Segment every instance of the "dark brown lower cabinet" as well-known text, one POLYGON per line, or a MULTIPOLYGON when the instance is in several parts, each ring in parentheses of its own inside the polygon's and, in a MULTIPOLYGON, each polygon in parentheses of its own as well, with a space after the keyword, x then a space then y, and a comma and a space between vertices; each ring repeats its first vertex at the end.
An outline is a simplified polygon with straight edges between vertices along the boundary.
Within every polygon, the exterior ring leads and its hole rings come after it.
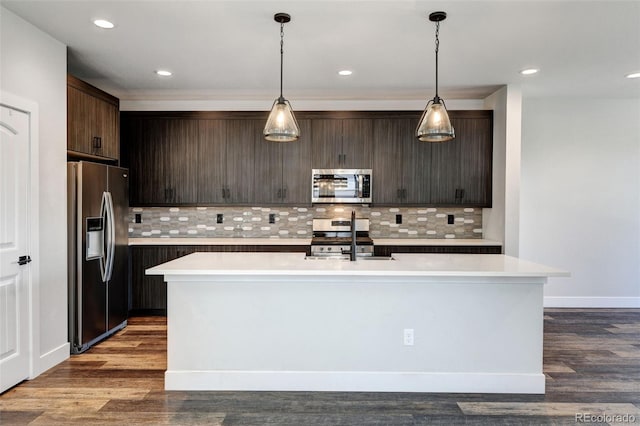
POLYGON ((501 254, 502 250, 501 246, 428 246, 408 246, 374 245, 374 255, 379 256, 390 256, 394 253, 432 253, 455 254, 501 254))
MULTIPOLYGON (((298 252, 310 255, 310 246, 298 245, 285 246, 279 245, 179 245, 151 245, 147 246, 130 246, 130 298, 129 315, 166 315, 167 303, 167 287, 163 276, 145 276, 145 270, 162 263, 196 252, 298 252)), ((393 253, 454 253, 477 254, 501 254, 502 246, 410 246, 376 245, 373 252, 377 256, 389 256, 393 253)))
POLYGON ((130 296, 129 316, 144 315, 166 315, 167 303, 167 287, 163 276, 145 276, 145 270, 162 263, 196 252, 300 252, 310 255, 310 246, 298 245, 285 246, 279 245, 210 245, 206 246, 198 245, 179 245, 175 246, 159 245, 151 245, 147 246, 130 246, 130 296))

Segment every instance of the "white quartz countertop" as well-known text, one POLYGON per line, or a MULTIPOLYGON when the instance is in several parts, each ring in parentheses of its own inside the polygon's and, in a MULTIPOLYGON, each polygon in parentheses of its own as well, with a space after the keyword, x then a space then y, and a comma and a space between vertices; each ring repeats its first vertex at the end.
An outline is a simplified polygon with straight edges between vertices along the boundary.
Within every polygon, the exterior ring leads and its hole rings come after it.
MULTIPOLYGON (((311 245, 311 239, 309 238, 129 238, 129 245, 311 245)), ((407 238, 401 239, 388 239, 374 238, 374 244, 381 246, 387 245, 398 246, 501 246, 502 242, 484 239, 411 239, 407 238)))
POLYGON ((570 275, 566 271, 504 255, 488 254, 401 254, 393 255, 394 260, 358 260, 354 262, 334 259, 305 259, 304 253, 194 253, 146 270, 146 275, 187 275, 196 276, 230 275, 261 276, 269 275, 302 276, 415 276, 472 277, 565 277, 570 275))

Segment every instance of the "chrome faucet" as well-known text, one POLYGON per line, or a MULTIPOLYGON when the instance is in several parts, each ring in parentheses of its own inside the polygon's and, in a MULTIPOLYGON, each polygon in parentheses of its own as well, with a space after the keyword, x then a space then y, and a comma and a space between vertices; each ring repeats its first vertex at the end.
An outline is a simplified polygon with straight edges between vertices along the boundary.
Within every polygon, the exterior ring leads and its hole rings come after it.
POLYGON ((357 232, 356 229, 356 215, 355 211, 352 211, 351 216, 351 242, 350 261, 356 261, 357 246, 356 239, 357 232))

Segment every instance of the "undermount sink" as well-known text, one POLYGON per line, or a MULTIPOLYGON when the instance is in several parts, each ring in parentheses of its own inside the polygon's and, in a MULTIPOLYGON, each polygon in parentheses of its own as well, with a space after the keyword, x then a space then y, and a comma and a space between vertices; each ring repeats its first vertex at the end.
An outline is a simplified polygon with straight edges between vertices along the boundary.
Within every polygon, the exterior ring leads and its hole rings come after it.
POLYGON ((347 257, 339 256, 307 256, 306 255, 305 260, 331 260, 346 261, 350 261, 350 259, 347 255, 347 257))
POLYGON ((385 260, 389 261, 391 260, 395 260, 395 258, 390 256, 369 256, 367 257, 360 257, 356 260, 385 260))
MULTIPOLYGON (((347 255, 346 257, 340 256, 307 256, 304 260, 331 260, 346 261, 350 261, 350 259, 347 255)), ((372 260, 395 260, 395 258, 386 256, 361 256, 357 257, 356 261, 367 260, 367 261, 372 260)))

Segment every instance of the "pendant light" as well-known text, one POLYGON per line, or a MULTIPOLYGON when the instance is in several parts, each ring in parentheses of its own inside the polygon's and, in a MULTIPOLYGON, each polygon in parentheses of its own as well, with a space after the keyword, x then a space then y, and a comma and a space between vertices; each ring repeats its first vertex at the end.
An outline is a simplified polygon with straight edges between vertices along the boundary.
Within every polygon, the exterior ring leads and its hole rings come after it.
POLYGON ((436 23, 435 42, 435 62, 436 66, 435 79, 435 97, 429 101, 423 113, 416 131, 416 136, 420 141, 429 142, 444 142, 449 141, 455 138, 455 133, 449 118, 444 101, 438 95, 438 62, 439 40, 439 30, 440 22, 446 19, 446 13, 441 11, 434 12, 429 15, 429 20, 436 23))
POLYGON ((283 13, 278 13, 274 15, 274 20, 280 24, 280 54, 281 58, 280 65, 280 95, 274 102, 263 132, 264 136, 267 141, 282 142, 289 142, 296 141, 300 135, 299 127, 292 110, 290 103, 283 96, 283 43, 284 33, 283 31, 284 23, 290 22, 291 18, 289 14, 283 13))

